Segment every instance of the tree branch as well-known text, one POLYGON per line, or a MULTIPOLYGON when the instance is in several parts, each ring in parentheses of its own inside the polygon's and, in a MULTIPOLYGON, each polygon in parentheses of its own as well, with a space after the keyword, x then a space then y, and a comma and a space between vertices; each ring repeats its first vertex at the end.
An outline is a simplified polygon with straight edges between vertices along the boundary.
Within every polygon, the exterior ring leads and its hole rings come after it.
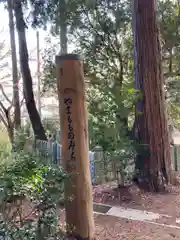
POLYGON ((7 129, 8 125, 4 118, 2 114, 0 112, 0 120, 1 120, 7 129))
POLYGON ((1 83, 0 85, 0 89, 3 95, 7 101, 11 104, 12 104, 12 102, 8 97, 5 92, 3 87, 1 83))
POLYGON ((165 74, 164 72, 164 77, 180 77, 180 72, 166 72, 165 74))
POLYGON ((0 102, 0 107, 2 108, 3 112, 6 112, 7 110, 1 100, 0 102))

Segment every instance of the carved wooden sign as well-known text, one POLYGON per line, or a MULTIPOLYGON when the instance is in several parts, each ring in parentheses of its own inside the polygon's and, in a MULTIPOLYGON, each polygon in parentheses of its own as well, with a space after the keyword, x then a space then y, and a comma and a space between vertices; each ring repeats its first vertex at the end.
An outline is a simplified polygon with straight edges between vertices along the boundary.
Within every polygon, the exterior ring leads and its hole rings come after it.
POLYGON ((65 182, 65 203, 67 225, 71 228, 70 231, 74 236, 78 236, 81 239, 85 239, 90 240, 94 239, 94 225, 93 216, 92 193, 92 189, 89 162, 88 132, 88 122, 85 98, 85 88, 82 62, 77 55, 68 55, 64 56, 58 56, 56 60, 57 64, 57 81, 60 112, 61 132, 62 154, 62 161, 66 171, 69 173, 69 177, 65 182))
POLYGON ((74 161, 76 160, 75 151, 75 138, 74 131, 72 123, 71 113, 72 99, 70 98, 65 98, 64 101, 65 106, 66 110, 67 119, 68 125, 68 148, 71 153, 71 160, 74 161))

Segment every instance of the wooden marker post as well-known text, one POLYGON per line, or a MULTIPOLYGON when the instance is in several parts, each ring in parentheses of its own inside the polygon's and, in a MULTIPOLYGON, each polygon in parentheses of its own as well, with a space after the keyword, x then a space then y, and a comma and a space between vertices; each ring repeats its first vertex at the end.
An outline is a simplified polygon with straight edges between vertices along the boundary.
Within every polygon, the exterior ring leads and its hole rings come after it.
POLYGON ((66 219, 68 230, 78 239, 85 240, 90 240, 94 239, 94 222, 93 215, 92 192, 92 188, 89 165, 88 129, 88 123, 85 99, 85 87, 82 62, 79 56, 74 54, 69 54, 56 57, 57 81, 59 101, 60 111, 61 132, 62 154, 62 159, 65 169, 70 175, 65 184, 66 219))

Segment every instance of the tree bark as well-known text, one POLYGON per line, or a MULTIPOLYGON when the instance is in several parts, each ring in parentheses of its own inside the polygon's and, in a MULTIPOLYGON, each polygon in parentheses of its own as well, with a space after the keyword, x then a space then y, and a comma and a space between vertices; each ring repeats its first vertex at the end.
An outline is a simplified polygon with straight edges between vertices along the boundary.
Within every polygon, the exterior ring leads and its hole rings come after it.
POLYGON ((61 0, 60 2, 59 0, 59 11, 60 27, 60 43, 61 55, 66 54, 67 54, 67 27, 66 10, 66 4, 65 0, 61 0))
POLYGON ((13 86, 13 97, 14 115, 14 126, 17 131, 20 128, 21 124, 21 115, 20 106, 19 93, 18 84, 19 80, 18 75, 17 61, 16 48, 15 35, 14 24, 13 13, 13 9, 12 0, 9 0, 7 1, 8 5, 9 23, 10 40, 11 48, 12 67, 13 86))
POLYGON ((169 134, 167 120, 167 115, 165 103, 165 96, 163 82, 161 62, 161 51, 159 37, 159 33, 156 16, 156 0, 134 0, 133 19, 134 48, 135 74, 135 88, 139 90, 142 95, 142 99, 139 99, 136 105, 136 139, 141 147, 140 148, 136 160, 136 167, 138 179, 138 183, 142 183, 139 185, 145 187, 149 190, 156 191, 164 189, 166 184, 172 181, 172 179, 170 145, 169 134))
POLYGON ((7 130, 10 142, 11 142, 11 143, 13 147, 14 139, 14 125, 10 118, 10 116, 8 112, 9 117, 8 115, 7 117, 7 121, 8 125, 7 126, 7 130))
POLYGON ((32 78, 29 66, 29 61, 27 45, 26 39, 24 18, 23 17, 22 4, 20 0, 14 0, 14 8, 16 21, 17 33, 18 31, 19 49, 20 63, 21 71, 23 79, 23 89, 26 105, 26 106, 29 116, 33 129, 36 138, 42 140, 47 140, 43 126, 41 122, 41 120, 35 104, 33 89, 32 84, 32 78))

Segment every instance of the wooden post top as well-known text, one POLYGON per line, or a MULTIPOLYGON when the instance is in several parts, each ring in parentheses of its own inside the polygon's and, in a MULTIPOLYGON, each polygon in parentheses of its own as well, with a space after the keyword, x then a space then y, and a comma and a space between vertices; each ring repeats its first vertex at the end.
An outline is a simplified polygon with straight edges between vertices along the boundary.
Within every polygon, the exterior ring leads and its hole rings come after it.
POLYGON ((85 86, 84 80, 83 63, 82 58, 77 54, 67 54, 63 55, 60 55, 56 56, 56 62, 57 68, 56 68, 58 79, 57 77, 58 90, 61 95, 64 94, 65 90, 67 92, 71 92, 73 91, 79 94, 84 98, 85 86))
POLYGON ((56 58, 56 63, 60 61, 69 60, 80 60, 81 62, 82 59, 80 55, 78 54, 65 54, 63 55, 57 55, 56 58))

